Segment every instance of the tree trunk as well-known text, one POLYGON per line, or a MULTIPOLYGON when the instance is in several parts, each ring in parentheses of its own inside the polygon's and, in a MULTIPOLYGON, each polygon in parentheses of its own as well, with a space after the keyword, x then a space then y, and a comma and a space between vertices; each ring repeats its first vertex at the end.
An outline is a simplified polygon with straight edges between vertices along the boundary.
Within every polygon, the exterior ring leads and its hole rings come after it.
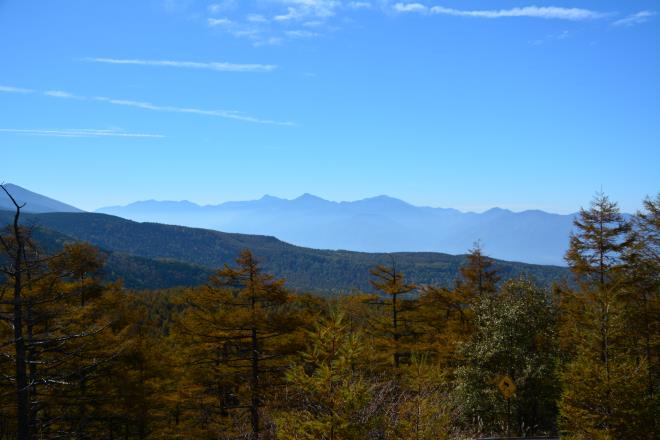
POLYGON ((16 207, 16 212, 14 217, 13 228, 14 237, 16 241, 16 253, 14 257, 14 285, 13 308, 14 343, 15 347, 16 361, 15 369, 16 373, 17 434, 17 440, 29 440, 30 435, 29 414, 30 407, 29 402, 29 385, 27 380, 26 361, 26 347, 23 332, 23 310, 22 287, 23 257, 25 244, 19 227, 20 207, 10 195, 10 197, 16 207))

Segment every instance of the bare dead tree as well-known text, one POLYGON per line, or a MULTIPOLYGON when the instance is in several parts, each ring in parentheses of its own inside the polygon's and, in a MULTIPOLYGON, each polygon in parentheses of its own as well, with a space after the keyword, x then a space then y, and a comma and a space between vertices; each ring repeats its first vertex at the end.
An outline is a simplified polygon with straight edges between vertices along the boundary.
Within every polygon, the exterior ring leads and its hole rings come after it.
POLYGON ((13 284, 13 320, 12 320, 15 354, 16 409, 17 413, 17 440, 30 440, 30 426, 29 415, 30 411, 26 356, 26 344, 23 332, 24 328, 23 319, 23 275, 25 271, 24 263, 25 247, 25 240, 19 222, 22 209, 24 205, 17 202, 4 185, 0 186, 16 208, 11 229, 13 244, 0 235, 0 243, 9 260, 9 264, 3 271, 13 284))

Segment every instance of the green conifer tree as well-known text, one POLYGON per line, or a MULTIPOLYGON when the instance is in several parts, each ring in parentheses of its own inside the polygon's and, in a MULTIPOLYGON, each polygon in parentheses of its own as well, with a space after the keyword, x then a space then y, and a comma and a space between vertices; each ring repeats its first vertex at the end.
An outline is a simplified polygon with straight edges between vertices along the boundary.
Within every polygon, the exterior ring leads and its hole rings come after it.
POLYGON ((316 440, 355 440, 367 438, 367 434, 375 421, 374 413, 370 411, 370 402, 372 398, 372 387, 357 365, 362 359, 364 347, 360 333, 352 331, 342 312, 333 310, 328 318, 323 319, 313 331, 309 332, 309 346, 302 354, 301 360, 293 365, 287 373, 286 378, 290 386, 287 395, 289 410, 280 412, 276 420, 277 427, 276 432, 278 439, 287 440, 299 439, 316 440))
POLYGON ((391 266, 378 265, 370 271, 373 278, 370 282, 373 287, 386 296, 384 300, 377 302, 378 305, 385 306, 389 309, 390 313, 389 325, 381 325, 383 333, 387 336, 384 339, 386 350, 391 353, 394 368, 399 368, 402 357, 409 355, 409 350, 405 349, 402 338, 406 336, 410 336, 411 329, 404 313, 410 309, 410 303, 406 304, 403 300, 405 295, 415 290, 416 286, 412 284, 406 284, 404 274, 398 270, 393 259, 391 266))
POLYGON ((630 224, 624 220, 616 204, 602 194, 597 194, 589 210, 582 210, 575 222, 576 232, 572 235, 566 259, 575 276, 579 288, 577 292, 564 292, 567 297, 562 315, 562 325, 569 328, 562 332, 563 337, 569 338, 570 354, 562 373, 563 391, 559 406, 560 412, 559 425, 564 434, 576 438, 648 438, 649 411, 652 406, 646 393, 639 391, 645 389, 648 366, 646 359, 631 357, 627 326, 630 298, 626 288, 624 257, 632 244, 630 238, 630 224))

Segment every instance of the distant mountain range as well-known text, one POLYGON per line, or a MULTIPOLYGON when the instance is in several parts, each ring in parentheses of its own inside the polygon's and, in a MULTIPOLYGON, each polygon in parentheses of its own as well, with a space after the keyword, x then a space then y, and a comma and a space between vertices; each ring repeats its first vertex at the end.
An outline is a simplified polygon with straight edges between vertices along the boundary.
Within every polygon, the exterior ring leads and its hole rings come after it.
MULTIPOLYGON (((236 233, 273 236, 288 243, 309 248, 379 253, 392 252, 438 252, 450 254, 465 254, 479 239, 488 255, 498 259, 538 264, 564 265, 563 256, 567 248, 574 215, 559 215, 536 210, 517 212, 496 208, 481 213, 465 212, 444 208, 418 207, 388 196, 380 196, 352 202, 331 202, 307 193, 295 199, 290 200, 269 196, 256 200, 201 206, 188 201, 143 201, 124 206, 103 207, 96 211, 140 222, 152 222, 201 228, 236 233)), ((23 211, 32 213, 83 212, 78 208, 33 192, 13 184, 5 184, 7 188, 20 203, 27 203, 23 211)), ((13 209, 11 202, 0 193, 0 209, 13 209)))
POLYGON ((496 258, 539 264, 563 265, 574 215, 560 215, 537 210, 517 212, 496 208, 481 213, 465 212, 444 208, 418 207, 388 196, 380 196, 352 202, 332 202, 307 193, 293 200, 283 199, 267 195, 258 200, 201 206, 188 201, 143 201, 124 206, 105 207, 95 211, 142 222, 147 221, 204 228, 239 233, 271 235, 290 243, 311 248, 371 252, 440 252, 452 254, 462 254, 468 251, 477 240, 481 241, 486 253, 496 258))

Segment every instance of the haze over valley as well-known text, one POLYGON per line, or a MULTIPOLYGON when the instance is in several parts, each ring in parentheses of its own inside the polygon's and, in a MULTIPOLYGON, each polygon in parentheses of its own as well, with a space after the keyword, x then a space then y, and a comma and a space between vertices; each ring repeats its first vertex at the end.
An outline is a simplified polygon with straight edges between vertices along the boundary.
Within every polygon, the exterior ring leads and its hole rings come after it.
MULTIPOLYGON (((309 248, 363 252, 437 252, 449 254, 464 254, 478 242, 490 256, 498 259, 537 264, 562 265, 575 215, 564 215, 535 210, 516 212, 499 208, 492 208, 481 213, 465 212, 449 208, 418 207, 388 196, 381 196, 350 202, 332 202, 307 193, 297 198, 290 200, 267 195, 257 200, 203 206, 187 201, 142 201, 123 206, 99 208, 94 212, 113 215, 139 222, 151 222, 217 230, 223 232, 273 236, 285 242, 309 248)), ((35 193, 16 185, 8 185, 16 194, 17 200, 26 203, 26 212, 40 213, 53 212, 83 212, 74 206, 35 193)), ((10 209, 7 199, 0 201, 0 208, 10 209)))
POLYGON ((418 207, 388 196, 381 196, 350 202, 332 202, 307 193, 297 198, 289 200, 267 195, 257 200, 201 206, 187 201, 144 201, 122 206, 99 208, 96 212, 110 214, 141 222, 156 222, 205 228, 228 232, 270 235, 296 245, 321 249, 341 249, 365 252, 438 252, 453 254, 463 254, 479 240, 487 253, 495 258, 539 264, 564 264, 563 257, 566 250, 574 216, 548 213, 538 210, 515 212, 494 207, 482 213, 464 212, 449 208, 418 207))

